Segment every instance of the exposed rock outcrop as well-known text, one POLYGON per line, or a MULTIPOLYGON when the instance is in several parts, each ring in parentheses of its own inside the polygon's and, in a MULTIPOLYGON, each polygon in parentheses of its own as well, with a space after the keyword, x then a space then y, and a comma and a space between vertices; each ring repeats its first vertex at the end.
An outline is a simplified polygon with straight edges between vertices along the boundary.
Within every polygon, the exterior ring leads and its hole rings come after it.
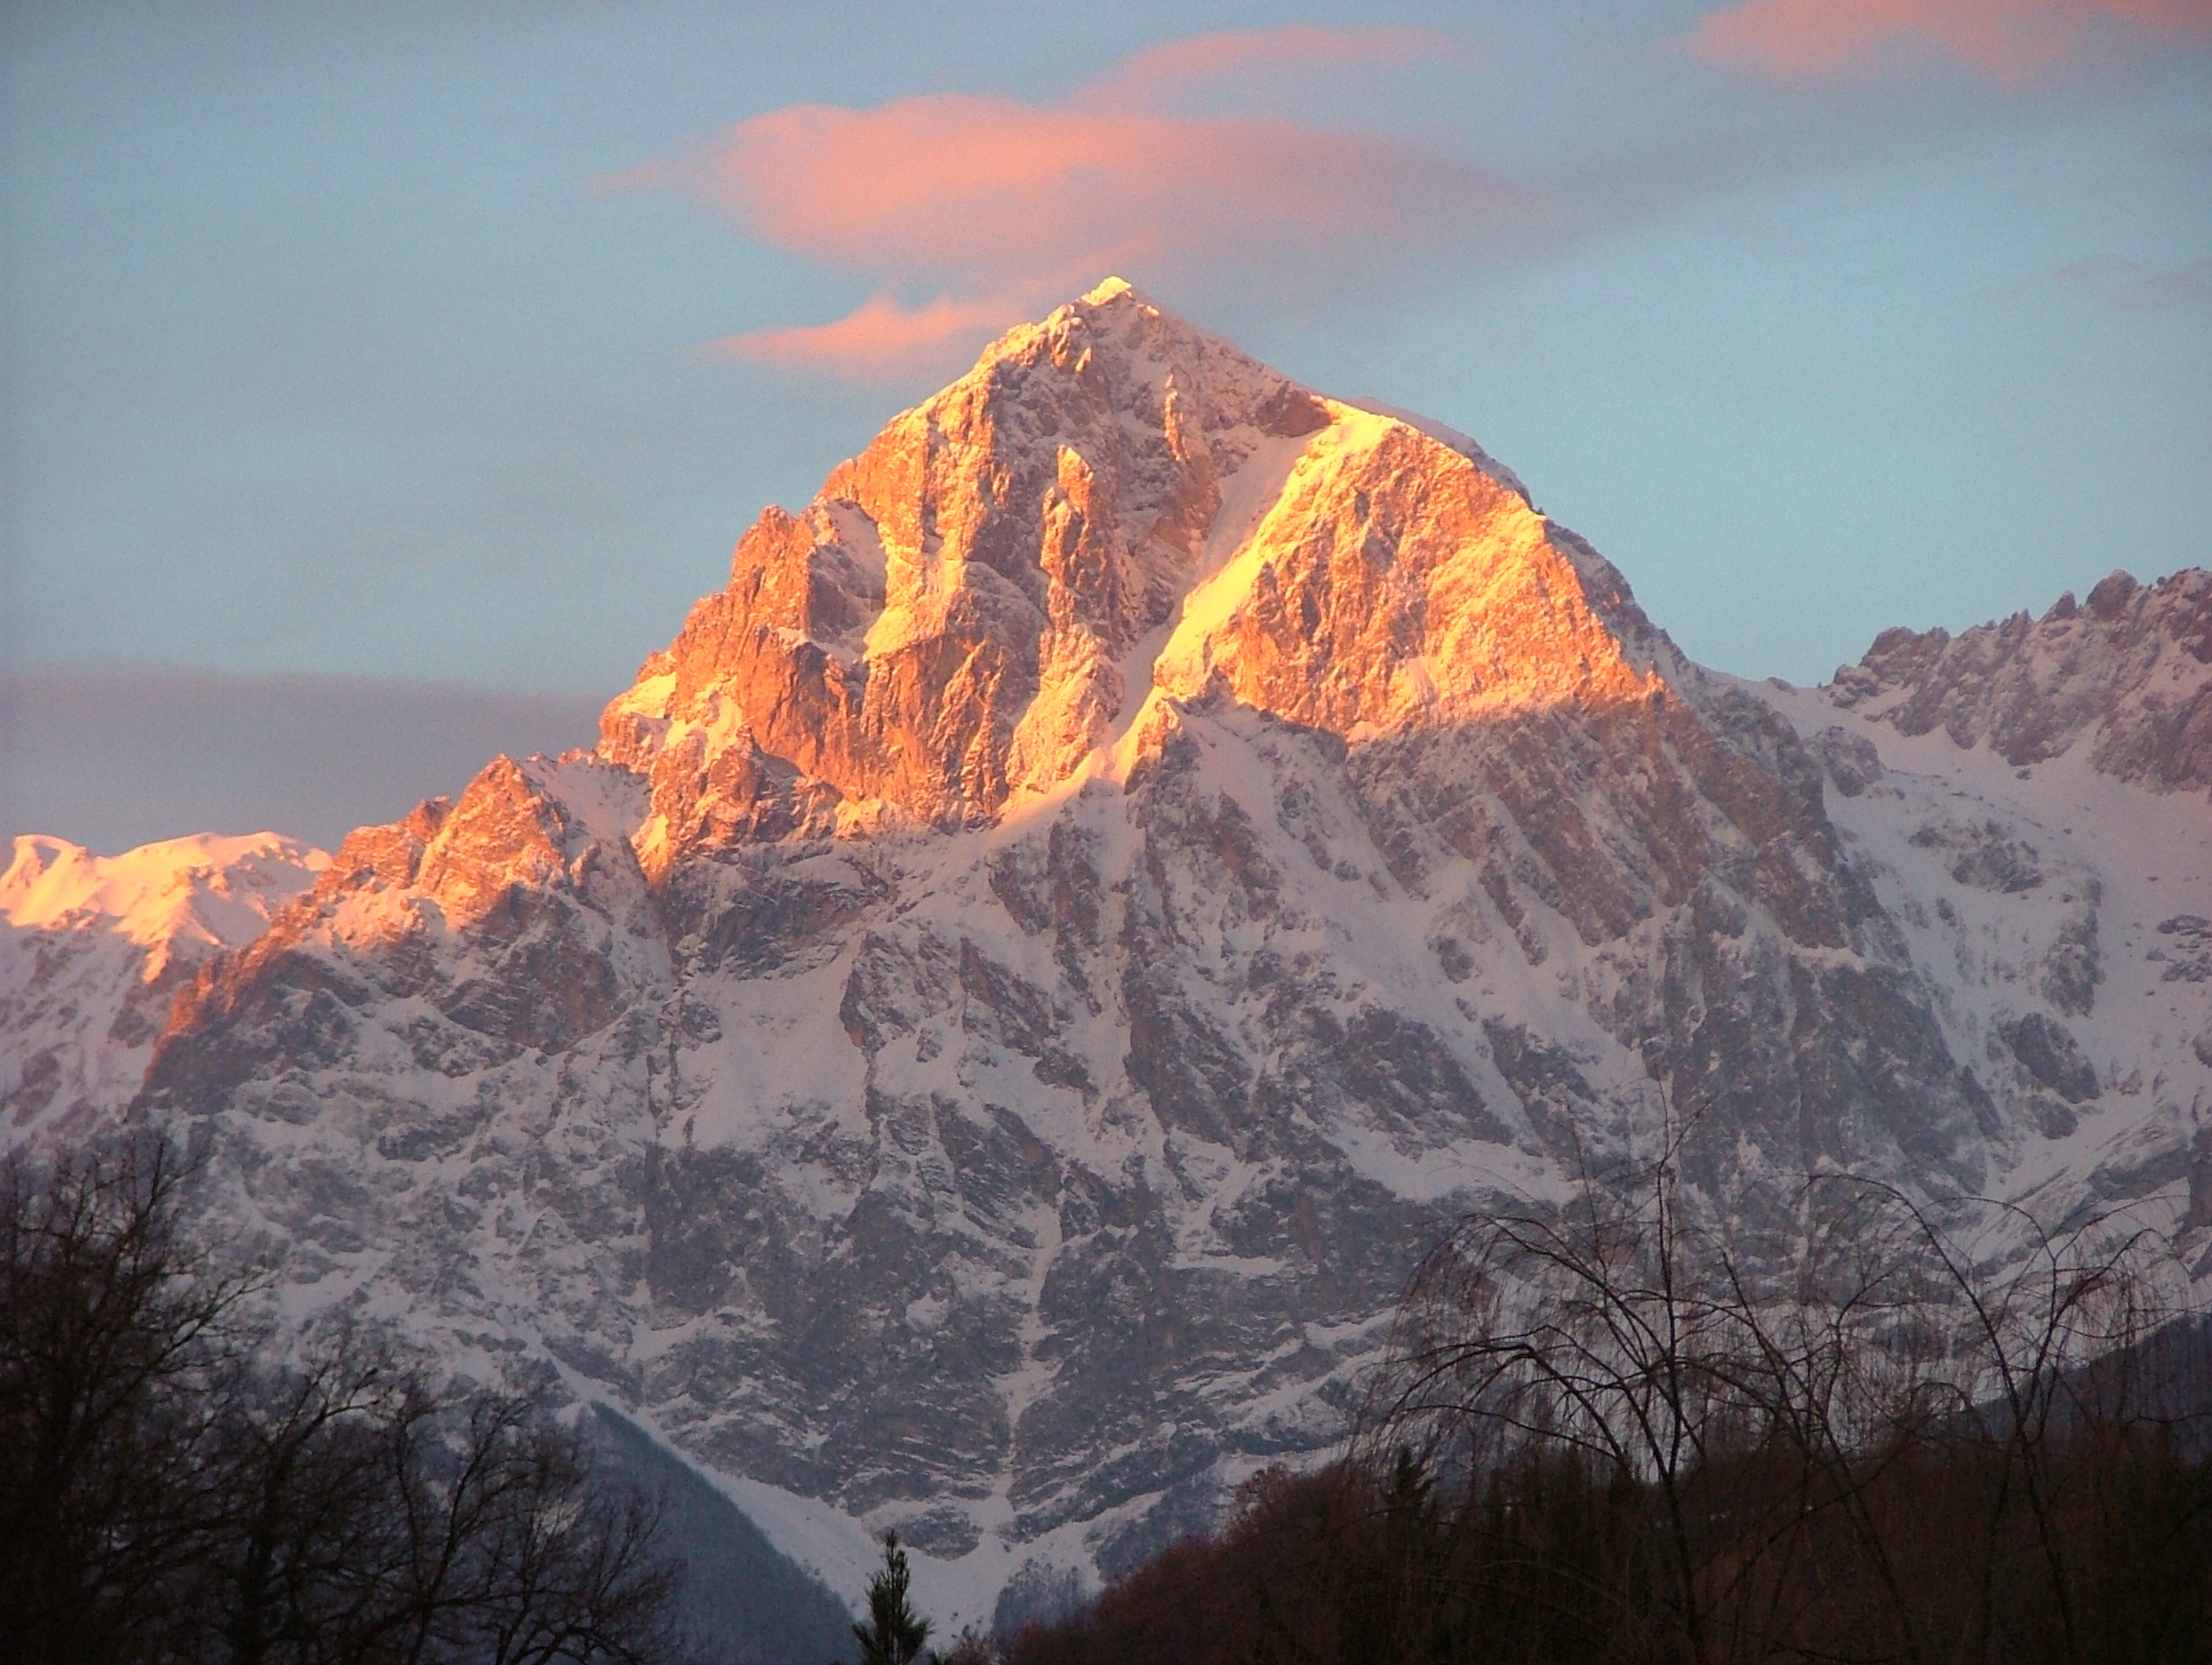
POLYGON ((1858 665, 1839 668, 1834 683, 1837 702, 1915 736, 1941 728, 1962 748, 1984 741, 2015 767, 2058 757, 2087 737, 2090 760, 2101 773, 2161 792, 2212 788, 2212 573, 2191 569, 2143 586, 2124 570, 2112 573, 2090 590, 2086 605, 2067 592, 2038 621, 2023 613, 1952 636, 1940 627, 1921 634, 1898 628, 1881 633, 1858 665))

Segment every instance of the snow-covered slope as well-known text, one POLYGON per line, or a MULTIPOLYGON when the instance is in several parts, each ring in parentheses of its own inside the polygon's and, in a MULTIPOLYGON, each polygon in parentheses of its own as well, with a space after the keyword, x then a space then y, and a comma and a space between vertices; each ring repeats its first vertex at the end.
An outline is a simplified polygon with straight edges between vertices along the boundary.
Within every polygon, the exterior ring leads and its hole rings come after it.
POLYGON ((1932 991, 1948 1046, 2021 1112, 2007 1127, 1999 1166, 2006 1194, 2028 1201, 2051 1189, 2112 1203, 2168 1190, 2196 1229, 2212 1218, 2212 812, 2197 793, 2159 793, 2114 778, 2092 764, 2088 736, 2062 757, 2018 769, 1985 746, 1962 750, 1941 732, 1908 738, 1833 702, 1833 690, 1759 690, 1805 727, 1818 750, 1837 759, 1844 786, 1832 784, 1829 812, 1905 936, 1932 991))
POLYGON ((307 889, 328 860, 322 853, 272 833, 238 837, 208 835, 165 841, 106 858, 51 836, 18 836, 0 884, 0 1122, 10 1139, 109 1113, 136 1094, 173 997, 197 966, 219 949, 242 946, 261 934, 271 914, 307 889))
POLYGON ((1830 690, 1747 685, 1687 664, 1589 546, 1538 513, 1511 474, 1449 429, 1311 392, 1113 283, 995 343, 967 377, 894 422, 799 515, 769 509, 738 546, 730 581, 608 707, 597 752, 491 764, 458 800, 355 836, 256 942, 202 967, 172 1012, 140 1102, 212 1151, 210 1201, 233 1239, 283 1258, 291 1310, 375 1312, 471 1374, 534 1358, 680 1450, 837 1587, 857 1585, 873 1529, 894 1523, 921 1552, 921 1593, 955 1627, 1016 1592, 1115 1571, 1207 1520, 1241 1474, 1334 1439, 1407 1272, 1442 1220, 1500 1196, 1543 1195, 1676 1139, 1704 1205, 1746 1218, 1784 1206, 1808 1170, 1847 1165, 1923 1189, 2131 1201, 2200 1257, 2212 1222, 2206 804, 2157 740, 2203 645, 2183 605, 2088 611, 2111 640, 2054 617, 2003 652, 1885 646, 1830 690), (2033 763, 1966 748, 2045 697, 2066 705, 2033 763))

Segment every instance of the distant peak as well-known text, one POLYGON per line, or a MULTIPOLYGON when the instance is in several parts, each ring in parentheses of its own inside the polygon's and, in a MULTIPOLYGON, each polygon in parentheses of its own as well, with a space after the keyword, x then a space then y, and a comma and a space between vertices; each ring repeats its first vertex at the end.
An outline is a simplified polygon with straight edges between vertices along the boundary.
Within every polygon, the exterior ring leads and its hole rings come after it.
POLYGON ((1103 306, 1127 296, 1142 304, 1148 301, 1135 287, 1125 279, 1117 276, 1109 276, 1080 298, 1085 305, 1103 306))

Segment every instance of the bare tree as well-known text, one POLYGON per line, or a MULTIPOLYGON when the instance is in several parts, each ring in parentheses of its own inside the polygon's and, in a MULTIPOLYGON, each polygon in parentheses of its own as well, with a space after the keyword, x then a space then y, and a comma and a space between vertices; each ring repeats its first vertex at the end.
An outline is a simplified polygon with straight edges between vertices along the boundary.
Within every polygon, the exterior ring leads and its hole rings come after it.
POLYGON ((2111 1470, 2079 1461, 2083 1438, 2130 1425, 2112 1376, 2094 1363, 2124 1354, 2154 1323, 2146 1273, 2157 1243, 2109 1219, 2047 1231, 2019 1209, 1959 1199, 1938 1209, 1887 1186, 1836 1177, 1809 1184, 1788 1232, 1756 1243, 1688 1218, 1662 1167, 1641 1187, 1585 1187, 1565 1206, 1470 1218, 1426 1261, 1410 1291, 1363 1435, 1366 1461, 1377 1469, 1393 1450, 1416 1450, 1470 1496, 1486 1477, 1565 1456, 1644 1495, 1651 1565, 1662 1571, 1668 1642, 1656 1652, 1697 1662, 1799 1657, 1919 1660, 2014 1657, 2024 1636, 2056 1660, 2087 1656, 2075 1596, 2082 1485, 2111 1470))
POLYGON ((550 1428, 519 1398, 480 1396, 461 1420, 438 1419, 416 1395, 382 1430, 397 1528, 388 1557, 377 1567, 384 1619, 365 1632, 403 1665, 482 1661, 486 1665, 550 1665, 555 1661, 637 1665, 673 1652, 677 1641, 667 1619, 677 1569, 658 1553, 659 1505, 632 1492, 614 1499, 592 1492, 587 1454, 580 1440, 550 1428))
POLYGON ((1705 1201, 1685 1202, 1665 1165, 1639 1176, 1611 1173, 1556 1203, 1493 1210, 1464 1220, 1422 1267, 1400 1309, 1386 1363, 1345 1461, 1319 1473, 1255 1476, 1217 1540, 1180 1546, 1107 1589, 1085 1614, 1003 1639, 1013 1665, 1780 1665, 2203 1663, 2212 1632, 2212 1459, 2172 1420, 2212 1385, 2212 1340, 2156 1329, 2163 1244, 2116 1216, 2045 1225, 2014 1206, 1960 1198, 1935 1201, 1850 1176, 1822 1176, 1751 1231, 1705 1201))
POLYGON ((36 1169, 18 1158, 0 1170, 0 1658, 55 1665, 155 1661, 176 1665, 647 1665, 681 1653, 671 1616, 678 1566, 661 1553, 659 1504, 595 1474, 586 1444, 520 1398, 487 1393, 441 1400, 371 1343, 341 1334, 298 1364, 271 1363, 265 1338, 240 1322, 250 1282, 216 1274, 178 1229, 179 1164, 166 1145, 144 1139, 36 1169))
POLYGON ((194 1606, 204 1617, 210 1648, 240 1665, 334 1654, 333 1639, 357 1628, 373 1600, 362 1578, 389 1531, 380 1437, 410 1405, 404 1389, 380 1362, 363 1362, 343 1346, 300 1370, 242 1371, 223 1403, 208 1449, 208 1468, 227 1482, 220 1527, 199 1566, 194 1606))
POLYGON ((90 1152, 64 1155, 42 1172, 18 1155, 0 1164, 0 1609, 12 1615, 0 1646, 17 1657, 68 1664, 118 1657, 151 1645, 171 1619, 164 1595, 203 1550, 212 1492, 201 1467, 210 1381, 249 1282, 220 1274, 179 1240, 173 1220, 182 1166, 166 1143, 143 1137, 90 1152))

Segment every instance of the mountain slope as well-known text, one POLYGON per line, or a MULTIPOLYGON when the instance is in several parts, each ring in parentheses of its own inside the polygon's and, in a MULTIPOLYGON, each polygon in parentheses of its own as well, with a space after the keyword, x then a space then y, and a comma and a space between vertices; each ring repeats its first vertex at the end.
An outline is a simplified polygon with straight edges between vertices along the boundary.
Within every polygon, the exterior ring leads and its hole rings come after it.
POLYGON ((203 835, 150 844, 114 857, 100 857, 58 838, 18 836, 0 882, 0 1122, 9 1139, 64 1132, 108 1114, 136 1092, 174 996, 210 955, 253 941, 275 912, 307 888, 327 859, 321 852, 269 832, 241 837, 203 835))
MULTIPOLYGON (((1807 1171, 1846 1165, 1919 1189, 2130 1199, 2198 1245, 2212 1219, 2200 1131, 2212 1107, 2198 927, 2211 912, 2204 809, 2153 742, 2133 773, 2087 740, 2030 783, 1960 745, 2051 693, 2002 691, 2056 637, 1997 655, 1883 647, 1830 691, 1747 686, 1685 662, 1601 556, 1536 513, 1512 476, 1457 435, 1312 393, 1113 283, 994 344, 968 377, 892 422, 797 516, 769 509, 738 546, 730 581, 608 708, 597 752, 491 764, 458 800, 354 836, 258 940, 198 971, 153 1057, 143 1103, 214 1151, 210 1205, 240 1242, 283 1259, 291 1307, 387 1316, 460 1370, 538 1358, 723 1477, 783 1547, 852 1585, 874 1528, 894 1523, 921 1552, 921 1593, 951 1624, 989 1617, 996 1591, 1114 1571, 1208 1519, 1243 1473, 1328 1446, 1421 1246, 1451 1214, 1646 1161, 1670 1142, 1701 1206, 1751 1219, 1787 1208, 1807 1171), (2064 833, 2069 792, 2128 838, 2064 833)), ((2163 702, 2186 608, 2147 611, 2080 711, 2163 702)))

